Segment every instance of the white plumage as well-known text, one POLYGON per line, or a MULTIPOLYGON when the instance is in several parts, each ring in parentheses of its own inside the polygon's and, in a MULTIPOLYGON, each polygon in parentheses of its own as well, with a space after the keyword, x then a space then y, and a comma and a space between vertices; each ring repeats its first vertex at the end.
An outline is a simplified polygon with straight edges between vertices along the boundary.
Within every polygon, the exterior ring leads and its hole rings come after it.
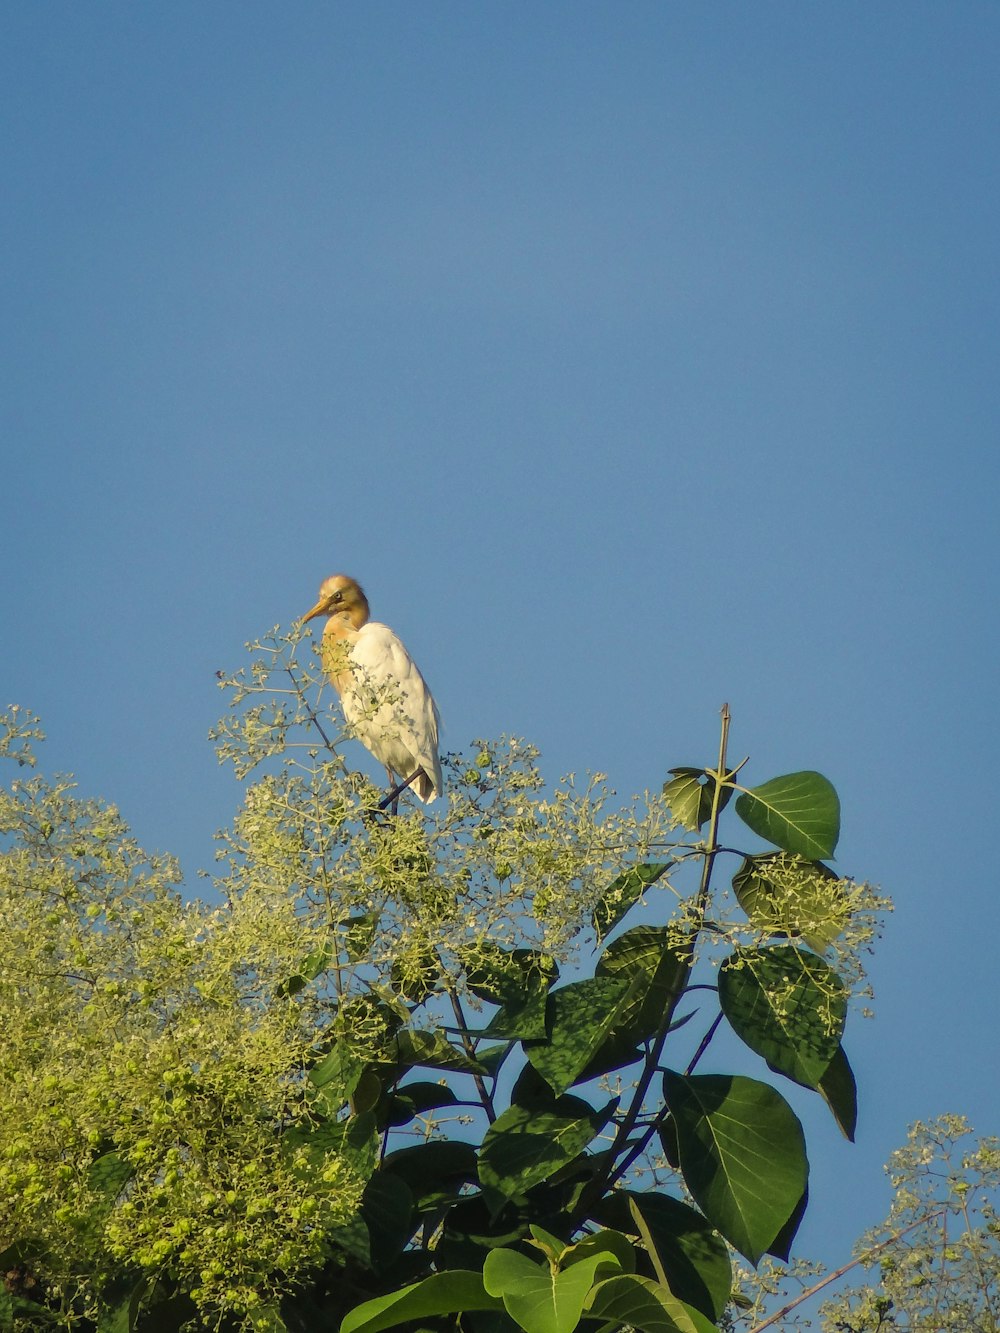
POLYGON ((418 773, 410 787, 425 804, 443 792, 443 781, 438 750, 439 717, 437 707, 420 671, 398 636, 386 625, 370 620, 367 598, 356 581, 344 575, 333 575, 321 584, 319 600, 302 621, 326 615, 322 652, 325 671, 341 698, 345 719, 353 732, 386 768, 391 787, 418 773))

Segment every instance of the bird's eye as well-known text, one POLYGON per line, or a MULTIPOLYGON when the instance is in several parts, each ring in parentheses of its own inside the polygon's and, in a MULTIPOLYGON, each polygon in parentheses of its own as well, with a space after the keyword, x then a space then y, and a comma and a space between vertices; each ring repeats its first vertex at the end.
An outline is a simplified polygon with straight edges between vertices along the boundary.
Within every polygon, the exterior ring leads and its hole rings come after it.
POLYGON ((343 594, 341 590, 335 592, 333 600, 338 602, 343 599, 343 594))

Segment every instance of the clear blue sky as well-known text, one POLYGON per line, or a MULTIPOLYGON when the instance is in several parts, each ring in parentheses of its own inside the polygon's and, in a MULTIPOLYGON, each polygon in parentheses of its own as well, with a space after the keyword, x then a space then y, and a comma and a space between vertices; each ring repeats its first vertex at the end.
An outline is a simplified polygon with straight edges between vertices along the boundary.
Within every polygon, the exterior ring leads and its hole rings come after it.
POLYGON ((661 783, 667 766, 712 759, 722 701, 734 709, 733 750, 752 754, 751 778, 817 767, 839 787, 845 812, 839 866, 882 883, 898 907, 874 964, 878 1019, 852 1022, 845 1041, 863 1088, 859 1146, 843 1146, 826 1117, 810 1117, 814 1201, 801 1246, 834 1262, 888 1201, 879 1166, 913 1119, 952 1109, 997 1133, 995 766, 998 736, 1000 9, 994 2, 545 4, 73 3, 5 5, 0 63, 0 224, 4 597, 2 694, 43 714, 46 767, 77 772, 84 792, 117 801, 147 847, 180 854, 193 892, 240 794, 205 738, 222 704, 213 673, 242 663, 244 641, 304 613, 331 571, 352 572, 419 660, 441 704, 448 748, 509 730, 541 745, 550 773, 600 768, 624 791, 661 783))

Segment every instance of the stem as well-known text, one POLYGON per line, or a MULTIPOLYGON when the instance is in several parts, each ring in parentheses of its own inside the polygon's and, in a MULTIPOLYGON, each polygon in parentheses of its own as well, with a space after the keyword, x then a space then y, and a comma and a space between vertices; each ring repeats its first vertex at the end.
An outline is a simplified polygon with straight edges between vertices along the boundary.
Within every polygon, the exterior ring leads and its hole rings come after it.
MULTIPOLYGON (((475 1060, 475 1043, 468 1035, 468 1024, 457 992, 449 985, 448 993, 451 1004, 461 1031, 461 1039, 463 1047, 467 1055, 471 1060, 475 1060)), ((482 1075, 475 1073, 473 1078, 480 1096, 483 1108, 491 1125, 497 1118, 493 1099, 482 1075)))
POLYGON ((685 1071, 685 1076, 690 1076, 708 1047, 724 1016, 720 1011, 703 1038, 685 1071))
POLYGON ((694 963, 697 938, 701 930, 709 897, 712 868, 718 850, 717 835, 722 785, 726 772, 725 765, 731 715, 726 702, 721 709, 721 728, 718 767, 717 772, 706 770, 715 780, 701 879, 695 905, 695 919, 687 943, 686 971, 682 982, 671 995, 649 1050, 631 1102, 616 1131, 615 1138, 606 1158, 607 1165, 590 1183, 581 1196, 577 1211, 588 1207, 618 1182, 645 1148, 655 1130, 655 1122, 618 1165, 614 1166, 615 1159, 627 1143, 640 1115, 653 1078, 657 1071, 665 1042, 670 1030, 676 1008, 687 989, 686 983, 694 963))

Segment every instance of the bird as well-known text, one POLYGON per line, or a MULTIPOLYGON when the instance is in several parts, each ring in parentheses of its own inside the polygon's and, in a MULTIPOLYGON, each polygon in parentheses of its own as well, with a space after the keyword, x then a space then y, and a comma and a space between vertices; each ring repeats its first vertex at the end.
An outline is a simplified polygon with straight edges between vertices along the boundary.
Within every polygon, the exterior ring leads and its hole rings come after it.
POLYGON ((321 616, 327 617, 320 653, 326 675, 337 691, 349 728, 385 767, 391 789, 409 785, 421 802, 428 803, 444 792, 438 745, 440 721, 437 705, 420 671, 400 639, 387 625, 371 620, 368 599, 358 582, 345 574, 333 574, 321 583, 318 602, 303 616, 302 624, 321 616))

